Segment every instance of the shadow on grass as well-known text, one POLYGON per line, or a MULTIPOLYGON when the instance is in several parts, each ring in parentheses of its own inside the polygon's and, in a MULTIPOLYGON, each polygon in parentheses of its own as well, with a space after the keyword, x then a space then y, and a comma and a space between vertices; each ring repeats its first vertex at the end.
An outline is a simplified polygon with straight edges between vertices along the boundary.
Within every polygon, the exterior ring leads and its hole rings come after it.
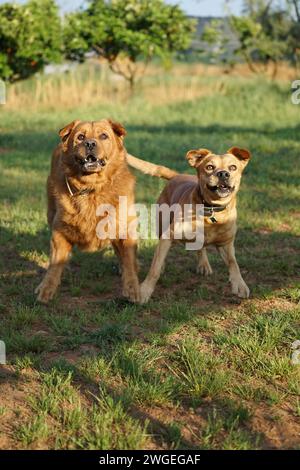
MULTIPOLYGON (((300 241, 298 237, 286 231, 274 232, 262 229, 251 230, 246 228, 239 229, 236 244, 237 257, 242 271, 246 280, 254 292, 253 297, 260 297, 260 293, 256 289, 261 287, 271 290, 280 289, 300 281, 299 273, 300 263, 299 259, 300 241)), ((34 258, 48 258, 49 248, 50 232, 47 227, 35 234, 26 233, 16 235, 5 227, 1 227, 0 266, 0 286, 4 289, 2 293, 12 294, 18 300, 24 300, 23 293, 29 294, 32 287, 28 282, 38 283, 45 271, 41 264, 37 264, 34 258)), ((77 296, 97 295, 114 293, 106 280, 111 284, 120 283, 117 260, 110 249, 108 257, 106 252, 88 253, 81 253, 75 249, 70 265, 65 269, 65 276, 69 277, 68 284, 70 284, 73 272, 74 278, 82 287, 77 296), (100 283, 99 290, 95 290, 94 284, 100 283)), ((196 288, 199 285, 210 287, 210 280, 195 275, 196 259, 195 254, 185 251, 184 244, 173 244, 166 262, 166 272, 162 274, 158 286, 160 290, 166 287, 164 295, 168 293, 168 287, 174 295, 178 292, 178 282, 183 288, 188 284, 196 288)), ((213 283, 219 282, 220 286, 227 281, 227 270, 214 249, 210 248, 214 272, 213 283)), ((139 249, 140 271, 140 281, 146 276, 155 249, 143 246, 142 241, 139 249)), ((180 290, 180 296, 190 299, 190 286, 187 292, 180 290)), ((67 293, 65 289, 65 280, 62 281, 63 290, 67 293)), ((221 296, 216 299, 222 305, 221 296)))
MULTIPOLYGON (((205 140, 214 141, 220 151, 228 148, 219 147, 225 145, 242 145, 246 141, 254 152, 256 148, 260 148, 260 144, 257 140, 257 136, 266 137, 271 145, 275 141, 286 141, 297 142, 300 130, 300 125, 285 127, 271 128, 266 126, 262 128, 254 127, 213 124, 208 125, 187 123, 183 121, 173 121, 170 123, 155 125, 148 124, 142 125, 130 124, 126 125, 128 133, 125 144, 131 152, 131 145, 145 152, 148 158, 156 162, 159 161, 162 153, 165 162, 174 160, 176 165, 176 155, 184 157, 186 151, 191 148, 186 146, 186 137, 190 137, 191 145, 206 146, 205 140), (170 136, 178 148, 170 148, 170 139, 165 139, 165 135, 170 136), (240 142, 232 142, 233 136, 236 141, 237 137, 240 142), (159 144, 165 140, 165 145, 159 144), (153 153, 153 146, 157 148, 153 153), (151 152, 152 158, 148 157, 151 152), (179 144, 182 139, 182 145, 179 144)), ((48 153, 48 159, 59 140, 58 133, 46 130, 41 132, 25 130, 19 131, 1 133, 0 147, 4 147, 1 158, 4 162, 11 163, 23 164, 22 153, 31 155, 30 164, 34 167, 40 168, 40 160, 38 156, 42 153, 48 153), (16 152, 13 162, 6 155, 12 152, 16 152)), ((291 149, 287 144, 285 148, 285 161, 291 149)), ((276 153, 280 154, 280 146, 276 153)))
MULTIPOLYGON (((261 129, 255 127, 224 125, 217 124, 207 125, 188 124, 183 121, 172 121, 172 123, 164 125, 142 125, 144 126, 136 125, 128 125, 128 132, 132 131, 145 132, 150 132, 156 135, 168 133, 182 135, 182 133, 197 132, 200 134, 214 134, 218 135, 236 133, 246 134, 244 133, 263 135, 276 138, 276 140, 289 139, 293 139, 299 134, 300 128, 300 124, 292 127, 282 127, 274 129, 268 127, 264 127, 261 129)), ((175 105, 176 109, 178 109, 178 104, 175 105)), ((183 106, 186 107, 186 102, 183 106)))

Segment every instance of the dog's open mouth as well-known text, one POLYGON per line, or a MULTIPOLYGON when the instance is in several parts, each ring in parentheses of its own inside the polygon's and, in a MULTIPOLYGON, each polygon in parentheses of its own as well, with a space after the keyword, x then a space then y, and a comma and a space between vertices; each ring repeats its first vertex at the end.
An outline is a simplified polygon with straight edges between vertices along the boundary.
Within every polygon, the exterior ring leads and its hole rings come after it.
POLYGON ((91 155, 91 156, 88 155, 85 160, 80 160, 80 162, 82 169, 85 173, 88 173, 99 172, 105 167, 106 163, 105 159, 101 158, 97 158, 91 155))
POLYGON ((213 186, 207 186, 210 191, 216 194, 221 198, 229 196, 234 190, 234 187, 231 186, 226 183, 220 183, 219 185, 213 186))

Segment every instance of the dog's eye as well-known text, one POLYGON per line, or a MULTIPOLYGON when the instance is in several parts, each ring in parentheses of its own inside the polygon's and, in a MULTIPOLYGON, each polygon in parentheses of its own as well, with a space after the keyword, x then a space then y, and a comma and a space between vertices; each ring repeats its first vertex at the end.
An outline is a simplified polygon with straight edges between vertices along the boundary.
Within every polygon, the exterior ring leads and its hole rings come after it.
POLYGON ((84 134, 79 134, 77 138, 79 141, 83 141, 85 137, 84 134))
POLYGON ((236 171, 237 170, 237 166, 235 165, 231 165, 229 168, 230 171, 236 171))
POLYGON ((108 135, 106 133, 102 133, 101 135, 100 133, 100 140, 104 140, 108 139, 108 135))
POLYGON ((216 168, 212 165, 207 165, 206 169, 210 171, 214 170, 216 168))

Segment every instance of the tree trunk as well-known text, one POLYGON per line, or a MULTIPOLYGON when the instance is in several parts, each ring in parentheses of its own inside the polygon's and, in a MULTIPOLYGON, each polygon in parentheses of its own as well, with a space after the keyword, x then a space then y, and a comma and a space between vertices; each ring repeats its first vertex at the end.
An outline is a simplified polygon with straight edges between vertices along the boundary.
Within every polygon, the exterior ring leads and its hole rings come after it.
POLYGON ((292 0, 292 2, 294 6, 297 19, 297 20, 300 24, 300 10, 297 0, 292 0))

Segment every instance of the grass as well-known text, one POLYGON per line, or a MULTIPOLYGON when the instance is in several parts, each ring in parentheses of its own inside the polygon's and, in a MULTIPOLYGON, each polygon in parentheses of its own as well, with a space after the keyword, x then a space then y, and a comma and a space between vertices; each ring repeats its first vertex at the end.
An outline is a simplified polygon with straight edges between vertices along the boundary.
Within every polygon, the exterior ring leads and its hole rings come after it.
MULTIPOLYGON (((300 278, 299 274, 300 224, 299 107, 291 105, 289 81, 272 82, 262 77, 226 76, 190 66, 178 66, 171 72, 150 73, 131 99, 106 76, 88 75, 84 95, 77 93, 83 73, 80 69, 71 78, 70 97, 54 107, 54 102, 69 83, 64 76, 38 80, 51 80, 43 100, 33 80, 11 89, 11 101, 0 108, 0 198, 0 339, 7 343, 7 366, 0 366, 0 448, 101 449, 111 448, 208 449, 300 449, 299 399, 300 368, 291 364, 291 344, 300 337, 300 278), (233 145, 246 146, 254 153, 242 182, 239 198, 239 228, 236 249, 243 276, 251 289, 251 299, 241 302, 230 294, 226 269, 214 250, 208 254, 215 272, 210 279, 203 279, 196 274, 196 256, 178 245, 172 248, 166 264, 166 268, 151 302, 145 306, 131 305, 120 299, 120 279, 114 254, 110 251, 88 255, 75 251, 57 297, 47 306, 37 305, 34 292, 47 264, 50 234, 46 222, 45 182, 49 167, 50 154, 58 139, 57 130, 74 118, 95 119, 108 116, 123 122, 127 129, 126 145, 129 151, 148 160, 164 164, 183 172, 188 171, 184 156, 188 149, 204 146, 220 153, 233 145), (90 93, 103 88, 96 98, 90 93)), ((137 173, 137 201, 149 204, 155 201, 164 183, 137 173)), ((149 269, 155 241, 142 241, 139 250, 141 280, 149 269)))

